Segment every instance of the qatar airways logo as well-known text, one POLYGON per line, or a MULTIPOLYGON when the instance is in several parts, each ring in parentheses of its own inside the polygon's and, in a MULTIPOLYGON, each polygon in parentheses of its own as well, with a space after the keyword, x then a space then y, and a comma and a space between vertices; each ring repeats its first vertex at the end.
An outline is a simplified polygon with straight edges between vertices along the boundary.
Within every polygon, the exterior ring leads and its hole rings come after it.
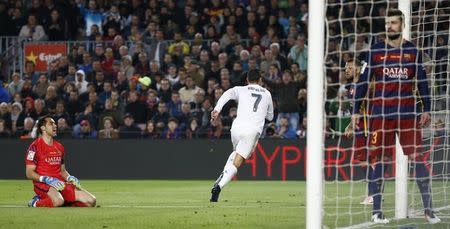
POLYGON ((408 79, 408 69, 406 68, 385 68, 387 67, 383 68, 383 75, 388 77, 391 78, 404 79, 408 79))
POLYGON ((62 158, 60 156, 56 156, 54 157, 49 157, 45 158, 45 162, 47 162, 49 164, 53 165, 57 165, 61 164, 62 158))

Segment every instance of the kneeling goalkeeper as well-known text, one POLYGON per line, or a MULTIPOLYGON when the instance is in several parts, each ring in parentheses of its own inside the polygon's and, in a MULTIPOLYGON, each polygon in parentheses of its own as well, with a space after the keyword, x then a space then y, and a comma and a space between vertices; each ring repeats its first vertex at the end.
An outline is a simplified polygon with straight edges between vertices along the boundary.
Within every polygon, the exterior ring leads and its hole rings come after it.
POLYGON ((49 116, 45 116, 38 120, 37 129, 41 136, 32 142, 27 152, 25 161, 26 167, 26 174, 27 178, 33 181, 35 195, 28 204, 29 207, 56 207, 65 206, 92 207, 96 205, 96 198, 91 194, 82 188, 78 179, 67 172, 64 162, 64 147, 57 141, 53 139, 57 133, 57 127, 54 120, 49 116))

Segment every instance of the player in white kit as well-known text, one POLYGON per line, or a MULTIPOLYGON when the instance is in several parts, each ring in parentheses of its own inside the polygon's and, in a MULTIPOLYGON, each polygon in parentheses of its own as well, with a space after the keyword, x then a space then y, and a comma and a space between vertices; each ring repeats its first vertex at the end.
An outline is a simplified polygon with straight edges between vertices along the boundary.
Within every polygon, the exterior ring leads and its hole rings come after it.
POLYGON ((211 192, 211 202, 217 202, 222 188, 229 183, 245 160, 249 158, 258 141, 264 126, 265 119, 272 120, 274 115, 273 110, 272 98, 270 92, 266 89, 260 86, 261 82, 260 74, 258 70, 250 70, 247 75, 247 86, 236 86, 226 91, 220 98, 211 114, 211 123, 216 123, 222 108, 229 100, 234 100, 238 103, 237 114, 231 128, 231 138, 233 146, 233 151, 230 155, 224 167, 224 170, 216 181, 211 192))

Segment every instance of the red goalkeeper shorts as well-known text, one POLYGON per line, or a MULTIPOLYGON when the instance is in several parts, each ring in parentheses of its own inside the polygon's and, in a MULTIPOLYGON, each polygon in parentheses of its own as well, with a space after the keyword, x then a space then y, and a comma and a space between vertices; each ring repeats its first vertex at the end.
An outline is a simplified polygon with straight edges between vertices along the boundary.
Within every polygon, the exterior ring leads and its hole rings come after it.
MULTIPOLYGON (((76 187, 72 184, 66 183, 65 186, 65 188, 60 192, 65 202, 74 202, 76 201, 75 192, 76 187)), ((46 198, 47 197, 47 193, 50 187, 50 186, 44 183, 36 183, 34 186, 34 190, 37 195, 42 199, 46 198)))
POLYGON ((395 134, 397 133, 405 155, 409 155, 417 152, 421 154, 422 146, 422 134, 417 119, 391 119, 373 118, 370 126, 371 128, 369 142, 369 153, 370 157, 391 156, 392 152, 394 152, 395 146, 395 134))

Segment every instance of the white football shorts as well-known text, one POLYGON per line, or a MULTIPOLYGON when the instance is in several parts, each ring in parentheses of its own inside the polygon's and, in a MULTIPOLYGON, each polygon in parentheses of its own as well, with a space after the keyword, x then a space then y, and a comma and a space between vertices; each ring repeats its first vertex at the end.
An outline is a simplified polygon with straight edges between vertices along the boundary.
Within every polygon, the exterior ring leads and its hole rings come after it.
POLYGON ((258 141, 260 135, 259 132, 249 129, 245 130, 235 129, 231 129, 231 138, 233 146, 233 150, 243 157, 243 158, 248 159, 251 155, 258 141))

